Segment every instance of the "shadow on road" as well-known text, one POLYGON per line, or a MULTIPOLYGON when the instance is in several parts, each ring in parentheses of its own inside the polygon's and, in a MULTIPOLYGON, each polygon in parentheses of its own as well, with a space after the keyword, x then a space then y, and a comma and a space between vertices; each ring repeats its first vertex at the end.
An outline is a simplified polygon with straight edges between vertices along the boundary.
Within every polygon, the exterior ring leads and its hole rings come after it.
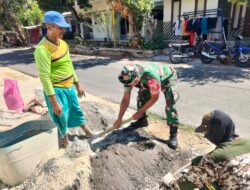
POLYGON ((104 66, 118 61, 120 59, 116 59, 108 57, 90 57, 82 59, 75 61, 73 60, 75 70, 76 69, 86 69, 91 68, 97 66, 99 66, 103 65, 104 66))
MULTIPOLYGON (((190 63, 189 67, 176 67, 177 72, 178 74, 179 80, 184 82, 188 82, 192 85, 203 85, 209 82, 215 83, 223 81, 228 81, 234 83, 243 83, 245 79, 250 79, 250 70, 234 67, 217 66, 217 67, 208 66, 200 64, 193 65, 190 63)), ((19 49, 0 54, 0 66, 11 66, 21 64, 29 65, 34 63, 34 49, 28 49, 22 50, 19 49)), ((102 65, 104 66, 117 62, 125 58, 121 58, 94 56, 78 56, 80 55, 74 56, 73 54, 72 58, 74 65, 75 69, 87 69, 102 65)), ((158 62, 147 59, 140 59, 128 58, 128 62, 136 63, 136 62, 140 63, 144 61, 155 62, 158 62)))
POLYGON ((10 52, 5 53, 1 53, 0 56, 0 65, 3 66, 9 66, 19 64, 33 64, 34 62, 34 57, 33 52, 34 54, 34 49, 28 49, 22 50, 18 49, 20 50, 14 50, 10 52))
POLYGON ((227 82, 238 83, 243 83, 245 79, 250 79, 250 71, 239 68, 233 68, 235 67, 230 68, 220 67, 205 67, 207 66, 202 67, 190 66, 192 67, 184 68, 176 68, 179 80, 183 82, 188 82, 193 85, 204 85, 209 82, 216 83, 223 81, 227 82))
MULTIPOLYGON (((128 63, 134 61, 138 60, 138 59, 130 57, 111 57, 95 56, 91 56, 85 55, 87 56, 81 56, 83 57, 77 60, 73 57, 72 62, 73 60, 74 66, 77 69, 86 69, 91 68, 97 66, 101 66, 101 65, 105 66, 108 65, 112 63, 118 62, 123 60, 126 59, 128 63)), ((141 57, 140 61, 145 60, 145 61, 149 61, 150 60, 142 59, 141 57)))

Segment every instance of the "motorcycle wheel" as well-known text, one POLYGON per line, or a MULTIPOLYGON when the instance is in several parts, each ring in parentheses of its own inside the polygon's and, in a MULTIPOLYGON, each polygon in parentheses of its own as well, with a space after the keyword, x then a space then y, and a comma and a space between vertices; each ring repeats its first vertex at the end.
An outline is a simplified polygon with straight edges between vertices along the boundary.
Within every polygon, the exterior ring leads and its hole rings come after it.
MULTIPOLYGON (((213 62, 215 60, 213 58, 209 58, 205 56, 201 53, 200 57, 200 61, 201 59, 202 63, 207 64, 209 64, 213 62)), ((208 53, 212 50, 208 50, 206 47, 203 51, 207 52, 208 53)))
POLYGON ((169 58, 171 62, 171 63, 176 64, 181 63, 183 59, 182 57, 174 57, 174 55, 182 55, 182 52, 178 50, 172 50, 169 54, 169 58))
POLYGON ((241 56, 240 54, 237 55, 236 60, 236 65, 240 67, 249 67, 250 65, 250 52, 242 52, 241 56))

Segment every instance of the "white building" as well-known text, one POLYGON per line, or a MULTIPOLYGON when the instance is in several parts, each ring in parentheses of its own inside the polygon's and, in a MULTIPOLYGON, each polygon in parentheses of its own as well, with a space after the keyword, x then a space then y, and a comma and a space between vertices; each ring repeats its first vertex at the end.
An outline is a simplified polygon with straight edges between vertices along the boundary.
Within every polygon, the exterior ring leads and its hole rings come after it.
MULTIPOLYGON (((247 8, 246 5, 233 5, 228 2, 228 0, 155 0, 155 7, 153 11, 154 16, 159 20, 159 24, 164 27, 159 27, 158 32, 162 32, 166 39, 170 40, 179 39, 174 34, 172 30, 173 23, 180 18, 179 16, 184 14, 191 11, 194 15, 202 14, 206 14, 210 10, 222 9, 224 17, 228 19, 228 38, 231 39, 236 35, 240 34, 246 37, 250 37, 250 7, 247 8)), ((91 2, 93 7, 90 11, 86 12, 78 8, 77 10, 78 12, 89 16, 89 19, 86 19, 86 22, 90 25, 92 25, 92 29, 86 28, 82 23, 82 28, 84 28, 84 32, 83 37, 87 39, 90 38, 102 41, 106 38, 108 38, 107 34, 103 31, 97 30, 97 26, 95 20, 95 14, 108 9, 108 4, 107 6, 106 0, 93 0, 91 2)), ((117 40, 128 40, 133 34, 132 28, 130 25, 130 17, 122 18, 118 19, 118 14, 115 15, 117 21, 115 31, 117 40)), ((113 39, 112 28, 112 23, 110 20, 110 29, 109 33, 112 40, 113 39)))
MULTIPOLYGON (((83 10, 76 6, 76 9, 79 14, 82 14, 86 16, 85 22, 92 26, 91 28, 87 27, 86 28, 86 24, 81 24, 82 31, 84 31, 82 35, 85 39, 93 39, 97 41, 102 41, 106 38, 108 38, 107 32, 100 30, 100 27, 98 30, 98 26, 95 20, 95 15, 103 11, 112 11, 109 7, 106 1, 107 0, 93 0, 91 1, 92 7, 93 8, 88 11, 87 12, 83 10)), ((119 16, 119 13, 115 13, 116 25, 115 29, 116 37, 117 40, 129 40, 131 36, 132 38, 133 32, 130 20, 131 20, 130 16, 126 17, 126 18, 119 16)), ((163 22, 163 1, 161 0, 154 0, 155 2, 155 7, 153 11, 153 13, 158 20, 162 20, 163 22)), ((114 36, 112 32, 113 31, 112 26, 112 18, 110 18, 110 25, 109 36, 113 41, 113 36, 114 36)))
POLYGON ((196 16, 201 13, 205 13, 212 9, 222 9, 224 17, 228 19, 228 38, 233 39, 235 35, 241 34, 246 37, 250 37, 250 8, 245 5, 233 5, 226 0, 164 0, 164 33, 167 39, 176 39, 172 31, 172 27, 174 22, 179 19, 179 15, 182 15, 188 12, 193 12, 196 16))

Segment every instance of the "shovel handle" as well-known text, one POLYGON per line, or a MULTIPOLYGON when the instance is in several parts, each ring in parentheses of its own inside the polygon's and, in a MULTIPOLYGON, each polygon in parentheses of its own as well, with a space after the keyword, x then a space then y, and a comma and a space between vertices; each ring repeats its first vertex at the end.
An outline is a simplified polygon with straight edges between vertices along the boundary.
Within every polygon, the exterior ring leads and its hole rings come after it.
POLYGON ((175 176, 181 172, 185 169, 191 166, 192 162, 190 160, 190 162, 186 164, 176 171, 173 175, 174 176, 175 176))
POLYGON ((121 124, 122 125, 126 124, 133 120, 133 118, 131 117, 127 119, 122 121, 121 124))
MULTIPOLYGON (((95 136, 95 138, 97 138, 103 136, 105 134, 110 132, 116 128, 112 127, 114 126, 110 127, 106 129, 100 133, 95 136)), ((134 119, 132 118, 132 117, 125 120, 124 119, 121 123, 121 125, 127 124, 125 123, 128 123, 134 119)))

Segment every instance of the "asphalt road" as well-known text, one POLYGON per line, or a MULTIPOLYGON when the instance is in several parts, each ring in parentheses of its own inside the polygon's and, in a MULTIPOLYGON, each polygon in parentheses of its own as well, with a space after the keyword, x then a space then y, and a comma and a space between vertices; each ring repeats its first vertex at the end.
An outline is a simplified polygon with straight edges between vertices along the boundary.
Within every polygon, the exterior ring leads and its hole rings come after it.
MULTIPOLYGON (((250 69, 244 69, 232 66, 212 65, 205 65, 196 60, 182 64, 174 65, 178 73, 179 79, 178 87, 180 96, 177 106, 181 122, 195 126, 199 125, 204 114, 215 109, 220 109, 228 113, 233 119, 237 127, 237 132, 243 137, 250 137, 250 69)), ((78 77, 84 86, 87 92, 100 97, 119 103, 121 100, 123 92, 123 88, 117 79, 118 74, 123 65, 129 62, 137 63, 145 60, 112 59, 108 58, 89 56, 72 56, 78 77)), ((33 76, 37 76, 37 70, 34 62, 32 50, 14 49, 0 49, 0 65, 5 66, 24 72, 33 76)), ((160 100, 149 110, 160 115, 165 117, 165 100, 161 94, 160 100)), ((133 90, 131 102, 131 107, 136 107, 136 90, 133 90)), ((166 60, 164 64, 169 64, 166 60)))

